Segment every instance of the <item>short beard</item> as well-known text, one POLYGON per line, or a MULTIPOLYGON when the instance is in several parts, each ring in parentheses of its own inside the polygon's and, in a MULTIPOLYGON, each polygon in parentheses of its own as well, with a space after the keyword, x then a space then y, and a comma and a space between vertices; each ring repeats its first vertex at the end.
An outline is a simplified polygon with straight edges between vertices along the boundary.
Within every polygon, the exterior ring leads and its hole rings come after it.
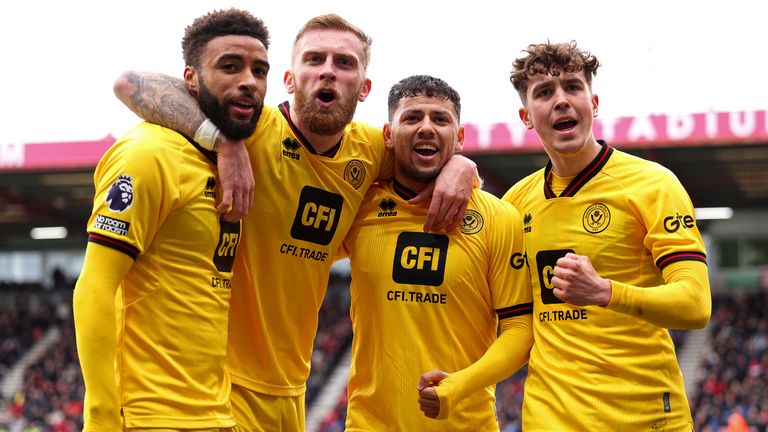
POLYGON ((322 136, 330 136, 341 132, 352 121, 358 101, 356 98, 349 100, 340 100, 331 108, 327 108, 321 107, 314 103, 314 98, 309 94, 298 88, 295 88, 294 108, 299 118, 299 123, 308 129, 311 133, 322 136))
POLYGON ((406 177, 412 180, 423 184, 427 184, 437 178, 441 171, 442 167, 422 170, 415 166, 409 163, 398 163, 401 173, 406 177))
POLYGON ((235 140, 241 140, 250 137, 254 132, 263 108, 263 102, 256 97, 256 103, 253 116, 248 120, 241 120, 233 119, 229 114, 225 106, 217 100, 215 96, 209 91, 201 79, 199 83, 199 104, 202 111, 219 129, 228 139, 235 140))

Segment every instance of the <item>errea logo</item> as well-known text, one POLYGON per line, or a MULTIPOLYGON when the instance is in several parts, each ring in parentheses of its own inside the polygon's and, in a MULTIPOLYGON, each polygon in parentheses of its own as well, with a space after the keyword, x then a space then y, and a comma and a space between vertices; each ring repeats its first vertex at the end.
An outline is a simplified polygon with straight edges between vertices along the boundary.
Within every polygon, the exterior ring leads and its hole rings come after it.
POLYGON ((295 160, 300 160, 300 155, 298 151, 301 147, 300 143, 295 139, 290 138, 286 138, 281 142, 284 148, 282 152, 283 156, 295 160))
POLYGON ((378 217, 387 217, 396 216, 397 212, 394 209, 396 208, 397 204, 393 199, 389 198, 385 198, 380 201, 379 207, 382 211, 378 213, 378 217))
POLYGON ((215 177, 211 176, 209 176, 207 180, 205 185, 204 196, 208 198, 215 198, 216 196, 215 190, 216 188, 216 181, 215 177))
POLYGON ((524 216, 523 220, 524 226, 524 232, 529 234, 532 230, 531 224, 532 220, 532 216, 531 213, 526 213, 524 216))

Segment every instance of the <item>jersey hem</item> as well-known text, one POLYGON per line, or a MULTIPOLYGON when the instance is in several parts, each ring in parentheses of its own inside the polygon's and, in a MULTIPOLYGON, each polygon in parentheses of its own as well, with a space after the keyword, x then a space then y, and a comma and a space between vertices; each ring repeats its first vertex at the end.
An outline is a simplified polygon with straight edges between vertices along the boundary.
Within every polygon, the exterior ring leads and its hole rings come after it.
POLYGON ((285 387, 287 386, 275 386, 246 379, 236 375, 230 371, 231 381, 233 385, 237 385, 254 392, 270 396, 279 396, 292 397, 301 396, 306 393, 306 385, 285 387))

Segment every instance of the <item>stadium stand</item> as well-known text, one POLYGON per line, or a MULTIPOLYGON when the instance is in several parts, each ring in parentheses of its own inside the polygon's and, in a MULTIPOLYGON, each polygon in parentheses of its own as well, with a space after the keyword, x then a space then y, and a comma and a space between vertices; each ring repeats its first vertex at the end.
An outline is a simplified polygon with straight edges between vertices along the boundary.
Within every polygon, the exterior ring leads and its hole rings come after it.
MULTIPOLYGON (((82 402, 84 391, 76 351, 71 315, 71 288, 50 291, 33 284, 1 284, 3 292, 0 313, 0 344, 3 348, 3 378, 55 328, 58 335, 57 340, 37 359, 26 366, 20 388, 3 399, 0 414, 0 432, 9 431, 69 432, 82 430, 82 402)), ((768 297, 765 292, 737 295, 717 294, 714 299, 714 309, 710 328, 711 340, 701 359, 699 374, 691 401, 696 430, 714 432, 727 431, 728 425, 743 421, 747 431, 765 432, 768 420, 768 323, 766 316, 768 297)), ((333 274, 320 316, 311 376, 308 383, 307 400, 309 411, 334 369, 347 367, 338 360, 348 351, 351 340, 351 325, 348 315, 348 276, 333 274)), ((497 386, 497 410, 501 432, 519 432, 525 373, 525 368, 497 386)), ((335 404, 325 413, 317 430, 323 432, 339 432, 344 430, 347 400, 345 391, 335 397, 335 404)), ((673 331, 672 335, 677 347, 686 339, 686 332, 673 331)))
POLYGON ((7 358, 14 359, 0 374, 3 398, 0 402, 0 431, 49 432, 67 432, 82 430, 82 406, 84 387, 76 354, 74 332, 71 316, 71 296, 73 284, 68 282, 53 290, 47 290, 37 284, 1 284, 2 300, 0 310, 0 317, 10 317, 11 321, 0 319, 0 344, 4 347, 14 347, 14 353, 7 358))
POLYGON ((713 315, 710 323, 711 337, 709 348, 702 359, 696 394, 690 399, 695 430, 703 432, 716 432, 728 429, 729 422, 737 422, 740 417, 750 428, 743 430, 766 432, 768 423, 768 319, 768 292, 738 294, 718 294, 713 299, 713 315))

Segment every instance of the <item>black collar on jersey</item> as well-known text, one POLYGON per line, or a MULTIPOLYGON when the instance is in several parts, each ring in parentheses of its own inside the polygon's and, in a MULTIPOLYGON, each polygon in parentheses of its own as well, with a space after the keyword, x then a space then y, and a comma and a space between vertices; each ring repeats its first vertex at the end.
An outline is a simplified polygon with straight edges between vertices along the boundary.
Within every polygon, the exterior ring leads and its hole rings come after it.
POLYGON ((205 149, 193 140, 192 140, 188 138, 186 139, 197 149, 210 161, 215 165, 217 164, 217 156, 215 152, 205 149))
POLYGON ((552 164, 550 159, 545 167, 544 180, 544 190, 545 198, 548 199, 559 197, 572 197, 591 179, 600 171, 607 162, 612 154, 614 149, 607 145, 604 140, 597 140, 602 148, 596 157, 576 176, 572 180, 559 196, 554 193, 551 187, 552 164))
MULTIPOLYGON (((301 133, 292 120, 290 113, 290 106, 288 100, 278 106, 279 110, 287 121, 291 129, 301 144, 309 151, 313 154, 318 154, 307 138, 301 133)), ((327 151, 318 155, 326 157, 334 157, 340 148, 343 137, 342 137, 337 144, 327 151)))
POLYGON ((417 195, 416 193, 394 179, 393 182, 393 189, 396 194, 402 198, 407 201, 413 198, 417 195))

